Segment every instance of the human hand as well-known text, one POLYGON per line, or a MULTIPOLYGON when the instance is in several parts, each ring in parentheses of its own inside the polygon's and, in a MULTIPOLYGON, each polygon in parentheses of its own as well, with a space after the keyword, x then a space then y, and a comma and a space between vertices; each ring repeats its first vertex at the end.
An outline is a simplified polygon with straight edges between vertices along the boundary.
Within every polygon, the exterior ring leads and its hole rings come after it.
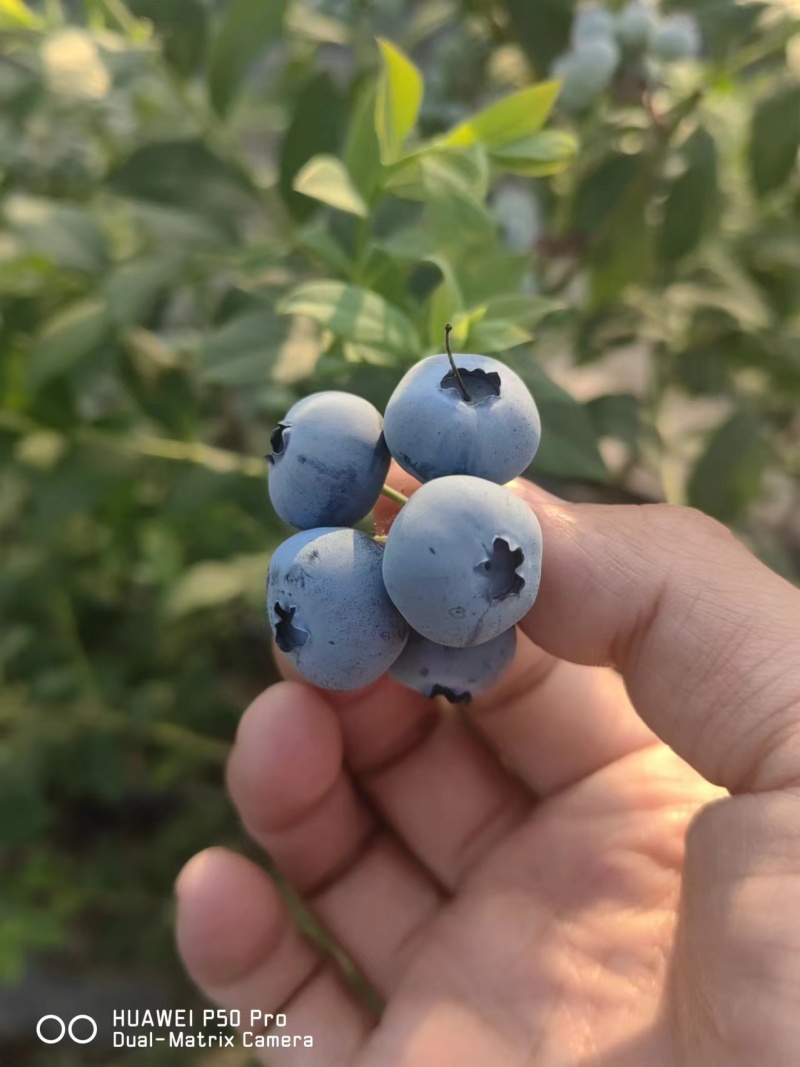
POLYGON ((291 1033, 314 1034, 314 1049, 269 1051, 265 1063, 306 1067, 784 1067, 797 1067, 800 1045, 800 593, 755 560, 723 527, 685 508, 569 506, 520 481, 514 488, 536 508, 544 533, 543 579, 537 603, 525 621, 515 664, 504 682, 456 718, 387 678, 352 695, 323 693, 291 679, 270 688, 247 709, 228 766, 228 787, 245 825, 387 1002, 380 1022, 355 998, 330 962, 299 933, 269 876, 250 861, 218 848, 194 856, 178 877, 178 943, 188 971, 208 997, 224 1007, 288 1013, 291 1033))

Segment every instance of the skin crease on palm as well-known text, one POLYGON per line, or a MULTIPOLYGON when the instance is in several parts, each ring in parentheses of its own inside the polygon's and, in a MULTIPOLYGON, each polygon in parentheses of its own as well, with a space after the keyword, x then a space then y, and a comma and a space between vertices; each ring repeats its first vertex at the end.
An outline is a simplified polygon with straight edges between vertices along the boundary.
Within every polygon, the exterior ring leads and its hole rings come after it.
MULTIPOLYGON (((246 711, 230 758, 227 785, 248 833, 267 852, 386 1001, 380 1020, 369 1014, 327 961, 296 931, 268 874, 249 860, 215 847, 191 859, 178 878, 177 940, 188 972, 210 1000, 228 1008, 287 1012, 289 1033, 314 1035, 314 1048, 267 1052, 269 1064, 317 1067, 797 1067, 800 1049, 800 593, 755 560, 723 527, 685 508, 566 505, 522 481, 512 487, 536 508, 544 533, 542 592, 523 625, 515 664, 500 685, 457 716, 386 678, 355 694, 327 694, 290 679, 270 688, 246 711)), ((392 485, 413 492, 412 480, 393 467, 392 485)), ((379 520, 385 528, 395 507, 382 501, 379 520)))

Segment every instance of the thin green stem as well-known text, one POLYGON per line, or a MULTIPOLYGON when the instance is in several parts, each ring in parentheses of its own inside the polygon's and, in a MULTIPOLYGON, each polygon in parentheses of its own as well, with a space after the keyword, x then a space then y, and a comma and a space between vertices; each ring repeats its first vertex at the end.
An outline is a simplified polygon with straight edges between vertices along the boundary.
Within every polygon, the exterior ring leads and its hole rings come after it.
POLYGON ((401 506, 401 507, 408 503, 408 497, 387 485, 384 485, 381 491, 383 495, 401 506))

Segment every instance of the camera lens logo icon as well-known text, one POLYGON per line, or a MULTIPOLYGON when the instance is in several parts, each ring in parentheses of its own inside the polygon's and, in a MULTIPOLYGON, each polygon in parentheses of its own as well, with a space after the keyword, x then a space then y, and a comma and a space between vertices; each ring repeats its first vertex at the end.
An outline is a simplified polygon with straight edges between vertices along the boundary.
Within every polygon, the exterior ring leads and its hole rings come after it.
POLYGON ((67 1033, 73 1042, 80 1045, 88 1044, 94 1040, 97 1035, 98 1029, 96 1021, 88 1015, 76 1015, 67 1023, 59 1016, 51 1014, 42 1017, 38 1022, 36 1028, 36 1035, 42 1043, 49 1045, 60 1043, 67 1033), (80 1023, 88 1024, 91 1031, 86 1037, 87 1026, 80 1023), (47 1032, 50 1036, 45 1036, 45 1027, 47 1032), (54 1032, 58 1036, 52 1036, 54 1032))

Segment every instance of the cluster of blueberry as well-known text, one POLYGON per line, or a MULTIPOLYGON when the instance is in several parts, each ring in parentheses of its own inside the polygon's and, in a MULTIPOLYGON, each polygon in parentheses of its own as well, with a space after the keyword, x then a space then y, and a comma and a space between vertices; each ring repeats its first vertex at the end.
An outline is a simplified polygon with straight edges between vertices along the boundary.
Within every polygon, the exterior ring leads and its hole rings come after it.
POLYGON ((584 112, 609 88, 616 74, 625 70, 636 69, 648 82, 652 80, 652 70, 648 69, 648 60, 669 63, 698 57, 701 41, 696 21, 691 15, 677 14, 661 18, 653 4, 643 0, 632 0, 618 13, 613 13, 598 3, 578 9, 572 25, 571 50, 557 60, 553 68, 553 75, 562 80, 560 103, 571 112, 584 112))
POLYGON ((536 404, 520 377, 498 360, 478 355, 451 355, 448 335, 447 353, 422 360, 405 375, 389 401, 384 419, 366 399, 340 392, 319 392, 297 403, 273 432, 269 460, 269 494, 280 518, 301 530, 283 543, 273 555, 268 576, 267 607, 276 643, 306 680, 326 689, 347 690, 364 686, 388 671, 402 683, 427 695, 463 703, 498 680, 515 655, 517 623, 532 606, 540 585, 542 534, 536 515, 504 485, 527 469, 538 448, 542 428, 536 404), (371 511, 382 492, 398 497, 383 485, 392 459, 424 484, 401 508, 386 538, 351 528, 371 511))

